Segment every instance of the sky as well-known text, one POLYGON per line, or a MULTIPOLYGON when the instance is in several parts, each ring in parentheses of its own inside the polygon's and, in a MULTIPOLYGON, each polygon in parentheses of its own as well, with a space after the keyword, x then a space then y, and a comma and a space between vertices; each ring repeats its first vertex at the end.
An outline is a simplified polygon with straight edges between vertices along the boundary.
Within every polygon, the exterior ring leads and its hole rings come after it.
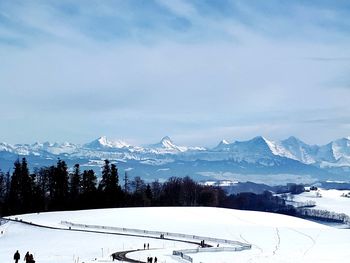
POLYGON ((224 139, 229 141, 249 139, 259 135, 275 140, 283 139, 293 135, 308 143, 325 144, 332 140, 350 135, 350 1, 319 1, 199 0, 188 1, 176 0, 140 0, 34 1, 2 0, 0 5, 0 141, 11 143, 31 143, 39 141, 87 143, 102 135, 136 144, 154 143, 167 134, 178 144, 212 146, 224 139))

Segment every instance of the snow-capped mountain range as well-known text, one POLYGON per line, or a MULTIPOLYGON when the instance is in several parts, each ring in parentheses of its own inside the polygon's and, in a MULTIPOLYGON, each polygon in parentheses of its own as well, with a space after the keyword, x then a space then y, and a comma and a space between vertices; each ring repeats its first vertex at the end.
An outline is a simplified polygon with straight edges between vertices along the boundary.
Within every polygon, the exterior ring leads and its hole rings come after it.
POLYGON ((178 176, 180 170, 185 174, 197 174, 218 169, 223 172, 269 174, 267 173, 310 174, 323 174, 321 173, 348 175, 350 168, 350 137, 342 138, 331 142, 325 145, 309 145, 293 136, 281 141, 272 141, 260 136, 246 141, 238 141, 230 142, 223 140, 214 148, 180 146, 175 144, 167 135, 159 143, 143 146, 135 146, 120 140, 110 140, 103 136, 91 142, 81 145, 70 143, 54 143, 14 144, 0 143, 0 169, 4 170, 13 164, 14 159, 24 156, 35 161, 36 166, 44 165, 58 158, 88 166, 99 166, 102 160, 107 159, 118 162, 126 169, 132 170, 141 166, 146 170, 153 166, 156 171, 169 171, 178 176))

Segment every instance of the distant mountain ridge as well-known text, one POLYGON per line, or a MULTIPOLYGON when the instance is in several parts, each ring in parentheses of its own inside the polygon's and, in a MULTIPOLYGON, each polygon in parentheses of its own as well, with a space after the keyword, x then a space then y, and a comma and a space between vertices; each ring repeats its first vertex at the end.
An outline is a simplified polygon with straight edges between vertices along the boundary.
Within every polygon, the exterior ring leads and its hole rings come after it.
POLYGON ((214 148, 180 146, 176 144, 167 136, 163 137, 159 143, 142 146, 135 146, 120 140, 111 140, 103 136, 88 143, 81 145, 67 142, 63 143, 52 143, 16 144, 0 143, 0 169, 7 169, 14 159, 20 156, 24 156, 35 161, 37 165, 43 165, 59 158, 73 162, 75 161, 87 166, 97 166, 106 158, 124 165, 126 169, 133 170, 142 167, 150 172, 168 171, 177 175, 182 173, 197 174, 218 170, 223 172, 263 174, 267 173, 310 174, 323 174, 321 173, 348 175, 350 170, 350 138, 346 137, 335 140, 325 145, 310 145, 293 136, 281 141, 274 141, 258 136, 250 140, 229 142, 224 139, 214 148))

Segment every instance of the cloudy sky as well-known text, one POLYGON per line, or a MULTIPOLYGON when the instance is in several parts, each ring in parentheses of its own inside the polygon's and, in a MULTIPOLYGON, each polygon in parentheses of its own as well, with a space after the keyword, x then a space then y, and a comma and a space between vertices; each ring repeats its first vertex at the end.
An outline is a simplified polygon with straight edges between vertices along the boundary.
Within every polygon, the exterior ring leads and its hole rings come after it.
POLYGON ((178 144, 213 146, 222 138, 230 141, 247 139, 260 135, 276 140, 294 135, 309 143, 323 144, 333 139, 350 135, 350 1, 313 1, 205 0, 183 1, 179 0, 61 1, 27 1, 5 0, 0 3, 0 141, 19 143, 39 141, 67 141, 82 143, 90 141, 101 135, 138 144, 154 143, 167 134, 178 144))

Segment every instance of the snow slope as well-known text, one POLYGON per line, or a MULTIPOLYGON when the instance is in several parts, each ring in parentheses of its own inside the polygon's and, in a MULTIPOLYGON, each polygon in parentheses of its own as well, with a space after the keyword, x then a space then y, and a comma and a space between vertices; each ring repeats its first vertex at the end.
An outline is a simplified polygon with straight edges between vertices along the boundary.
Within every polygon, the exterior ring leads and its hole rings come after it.
POLYGON ((344 213, 350 216, 350 198, 342 196, 344 194, 349 194, 350 190, 337 190, 333 189, 327 190, 323 189, 319 189, 316 191, 304 192, 298 195, 294 195, 294 201, 301 202, 313 201, 317 204, 313 209, 327 210, 333 212, 340 213, 344 213))
MULTIPOLYGON (((174 232, 235 240, 253 244, 252 249, 239 252, 219 252, 191 254, 195 262, 217 263, 228 262, 343 262, 349 258, 350 231, 332 228, 289 216, 259 212, 215 208, 193 207, 164 207, 160 208, 127 208, 61 212, 56 212, 16 216, 17 218, 51 226, 60 226, 62 220, 78 223, 174 232)), ((171 255, 173 249, 192 248, 194 245, 162 240, 91 233, 85 233, 56 230, 42 229, 13 222, 0 226, 4 233, 0 238, 0 262, 11 262, 13 254, 17 248, 23 254, 28 250, 34 253, 39 263, 54 262, 67 263, 72 262, 79 256, 81 262, 90 262, 97 257, 97 261, 102 261, 102 248, 104 252, 104 262, 108 261, 106 255, 116 251, 133 249, 142 247, 144 243, 149 243, 154 250, 135 252, 127 255, 132 258, 144 260, 148 256, 157 256, 160 262, 181 262, 178 258, 171 255)))

